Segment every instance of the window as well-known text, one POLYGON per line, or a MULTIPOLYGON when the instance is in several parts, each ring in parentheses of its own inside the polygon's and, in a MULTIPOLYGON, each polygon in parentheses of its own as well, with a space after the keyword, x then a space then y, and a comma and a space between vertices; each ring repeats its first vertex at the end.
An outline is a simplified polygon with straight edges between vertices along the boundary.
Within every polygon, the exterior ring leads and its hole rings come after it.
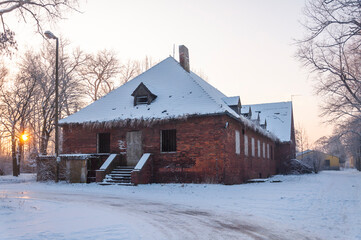
POLYGON ((325 160, 324 163, 325 168, 326 167, 330 167, 330 160, 325 160))
POLYGON ((263 158, 266 158, 265 143, 263 141, 263 158))
POLYGON ((240 154, 240 132, 237 130, 235 130, 235 152, 236 154, 240 154))
POLYGON ((97 152, 100 153, 110 153, 110 133, 98 133, 97 136, 97 152))
POLYGON ((255 139, 253 138, 251 139, 252 149, 252 155, 254 158, 255 154, 255 139))
POLYGON ((257 147, 258 153, 258 157, 261 157, 261 147, 260 140, 257 140, 257 147))
POLYGON ((269 144, 267 144, 267 156, 268 160, 270 157, 270 153, 269 144))
POLYGON ((246 135, 244 135, 244 151, 246 156, 248 156, 248 148, 249 150, 248 145, 248 136, 246 135))
POLYGON ((176 129, 172 129, 170 130, 161 130, 161 152, 176 152, 176 129))
POLYGON ((134 97, 134 106, 142 104, 150 104, 158 97, 154 94, 141 82, 131 95, 132 96, 134 97))
POLYGON ((273 148, 271 144, 270 148, 271 152, 270 150, 271 160, 273 160, 274 159, 273 154, 273 148))
POLYGON ((136 105, 141 104, 148 104, 148 96, 144 95, 145 96, 137 96, 136 99, 136 105))

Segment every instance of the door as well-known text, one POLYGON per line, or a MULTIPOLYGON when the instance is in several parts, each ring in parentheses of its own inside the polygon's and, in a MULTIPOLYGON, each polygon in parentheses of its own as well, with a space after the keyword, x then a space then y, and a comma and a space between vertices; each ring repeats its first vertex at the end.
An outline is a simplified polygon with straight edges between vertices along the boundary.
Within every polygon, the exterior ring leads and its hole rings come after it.
POLYGON ((100 153, 110 153, 110 133, 98 133, 97 136, 97 152, 100 153))
POLYGON ((134 166, 137 164, 141 157, 143 153, 142 146, 142 135, 141 131, 133 131, 131 132, 127 132, 126 138, 127 148, 126 153, 127 161, 127 165, 130 166, 134 166))

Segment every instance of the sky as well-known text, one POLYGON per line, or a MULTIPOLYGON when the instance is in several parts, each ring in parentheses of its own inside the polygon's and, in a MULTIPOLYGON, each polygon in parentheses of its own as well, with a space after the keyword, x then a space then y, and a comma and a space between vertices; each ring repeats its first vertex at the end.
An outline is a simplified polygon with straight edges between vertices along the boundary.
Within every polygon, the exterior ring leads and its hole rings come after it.
MULTIPOLYGON (((240 96, 242 104, 250 104, 286 101, 293 101, 294 120, 296 128, 300 126, 306 130, 310 143, 332 132, 332 127, 321 123, 325 120, 319 117, 319 108, 320 98, 313 95, 313 79, 308 70, 303 68, 301 64, 295 57, 296 49, 295 40, 303 37, 304 31, 300 23, 303 17, 304 0, 196 0, 109 0, 103 1, 89 0, 80 4, 81 13, 68 13, 65 18, 56 25, 46 26, 56 35, 69 40, 72 47, 79 47, 88 53, 106 49, 114 50, 122 62, 131 59, 143 59, 146 55, 156 60, 162 60, 173 54, 173 47, 177 46, 174 57, 178 60, 178 45, 186 45, 189 50, 191 68, 204 73, 207 77, 208 82, 228 96, 240 96)), ((39 35, 35 35, 31 24, 12 22, 16 25, 19 38, 19 54, 26 49, 37 49, 43 40, 39 35)))

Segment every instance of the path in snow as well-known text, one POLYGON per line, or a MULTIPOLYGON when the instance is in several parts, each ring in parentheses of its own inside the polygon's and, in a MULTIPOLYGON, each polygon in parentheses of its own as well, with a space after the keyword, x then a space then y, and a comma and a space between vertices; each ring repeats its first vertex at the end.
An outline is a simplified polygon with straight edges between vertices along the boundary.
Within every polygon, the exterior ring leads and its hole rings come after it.
POLYGON ((291 176, 275 176, 283 183, 265 183, 228 186, 220 185, 201 185, 157 184, 132 187, 109 186, 103 187, 92 184, 71 184, 37 183, 23 175, 20 182, 11 177, 0 177, 0 239, 82 239, 86 238, 97 239, 351 239, 361 239, 361 220, 359 216, 361 209, 361 173, 354 171, 342 171, 338 172, 325 172, 315 175, 291 176))

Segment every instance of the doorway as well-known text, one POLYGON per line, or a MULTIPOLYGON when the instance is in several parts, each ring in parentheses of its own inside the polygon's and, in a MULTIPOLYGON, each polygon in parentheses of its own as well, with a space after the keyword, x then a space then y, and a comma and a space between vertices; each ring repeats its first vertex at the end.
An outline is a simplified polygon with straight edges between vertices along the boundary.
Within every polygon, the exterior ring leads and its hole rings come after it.
POLYGON ((110 153, 110 133, 98 133, 97 136, 97 153, 110 153))
POLYGON ((134 131, 130 132, 127 132, 126 137, 127 148, 126 153, 127 165, 130 166, 134 166, 137 164, 141 157, 143 153, 142 144, 142 132, 140 131, 134 131))

